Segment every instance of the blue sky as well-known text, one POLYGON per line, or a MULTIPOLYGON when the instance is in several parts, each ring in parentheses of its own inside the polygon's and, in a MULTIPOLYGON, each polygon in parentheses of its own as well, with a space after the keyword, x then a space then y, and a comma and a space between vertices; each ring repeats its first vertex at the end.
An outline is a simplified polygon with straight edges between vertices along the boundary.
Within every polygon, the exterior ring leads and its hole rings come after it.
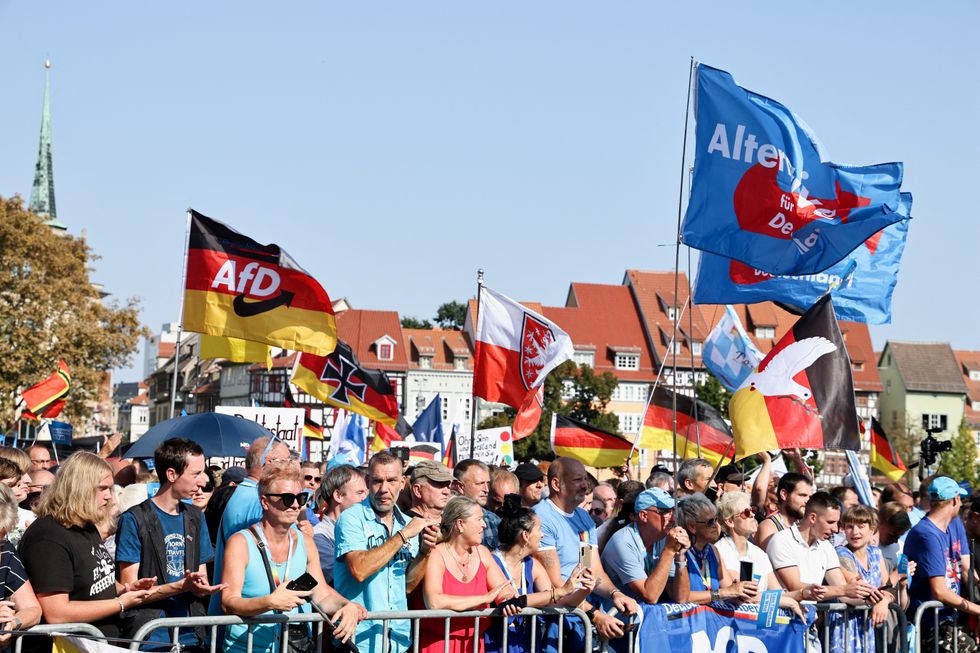
MULTIPOLYGON (((495 2, 252 3, 0 2, 0 75, 5 93, 0 106, 0 195, 29 195, 37 149, 45 56, 51 58, 55 177, 59 218, 101 254, 93 277, 116 297, 141 296, 144 322, 153 329, 177 318, 185 210, 189 205, 263 242, 280 243, 336 297, 345 296, 358 308, 395 309, 404 315, 431 316, 441 302, 473 295, 477 267, 485 267, 488 285, 516 298, 563 305, 569 282, 621 283, 625 268, 672 270, 675 229, 686 87, 690 57, 730 71, 745 87, 778 99, 807 120, 837 162, 861 164, 900 160, 907 166, 903 188, 915 194, 914 219, 895 296, 893 325, 871 328, 877 348, 888 338, 951 342, 954 347, 979 349, 976 260, 980 231, 970 195, 980 169, 979 3, 963 0, 926 5, 910 2, 813 3, 495 2)), ((127 369, 114 380, 136 380, 138 373, 127 369)))

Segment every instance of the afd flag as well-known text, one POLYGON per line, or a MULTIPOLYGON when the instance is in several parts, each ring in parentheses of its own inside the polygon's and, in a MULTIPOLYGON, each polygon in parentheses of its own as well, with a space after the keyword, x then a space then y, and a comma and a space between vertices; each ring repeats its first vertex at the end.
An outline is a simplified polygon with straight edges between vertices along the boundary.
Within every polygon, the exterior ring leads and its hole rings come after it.
MULTIPOLYGON (((887 227, 867 240, 842 261, 819 273, 794 276, 776 276, 740 262, 705 252, 701 254, 694 294, 694 303, 701 304, 753 303, 772 301, 803 309, 810 306, 834 284, 841 282, 849 265, 855 264, 855 271, 846 282, 832 292, 838 319, 873 324, 888 324, 891 320, 891 300, 907 238, 909 221, 902 220, 887 227)), ((911 194, 902 193, 902 201, 911 204, 911 194)))
POLYGON ((696 653, 726 651, 737 653, 804 653, 804 632, 814 618, 814 610, 805 607, 808 624, 801 621, 799 617, 779 608, 773 627, 767 627, 759 619, 759 605, 744 604, 736 607, 725 603, 699 605, 689 604, 642 604, 643 617, 639 633, 640 651, 669 651, 673 653, 696 653))
POLYGON ((832 164, 811 129, 786 106, 738 86, 729 73, 703 65, 697 67, 696 122, 696 155, 690 200, 683 226, 683 242, 689 246, 733 259, 775 275, 814 274, 835 264, 884 227, 909 217, 910 203, 901 202, 902 163, 887 163, 863 167, 832 164))
POLYGON ((442 424, 442 404, 441 395, 437 394, 418 417, 412 427, 412 431, 417 442, 435 442, 442 443, 444 439, 442 424))
POLYGON ((711 332, 703 344, 702 357, 705 366, 730 392, 735 392, 761 362, 763 356, 749 338, 739 318, 731 306, 727 306, 725 313, 711 332))

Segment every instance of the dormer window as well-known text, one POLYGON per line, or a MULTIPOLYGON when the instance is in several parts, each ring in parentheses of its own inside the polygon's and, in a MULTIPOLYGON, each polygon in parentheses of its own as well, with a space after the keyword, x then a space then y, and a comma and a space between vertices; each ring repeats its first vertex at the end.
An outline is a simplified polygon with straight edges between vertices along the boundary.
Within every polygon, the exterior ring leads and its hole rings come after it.
POLYGON ((394 354, 396 342, 394 339, 387 335, 383 335, 372 343, 379 361, 390 361, 394 359, 394 354))
POLYGON ((700 356, 702 352, 702 342, 698 341, 693 341, 691 345, 692 347, 692 354, 696 356, 700 356))
POLYGON ((622 370, 637 370, 639 367, 639 355, 637 354, 617 353, 615 357, 615 369, 622 370))
POLYGON ((766 338, 775 338, 775 327, 756 327, 754 332, 756 337, 761 339, 766 338))
POLYGON ((419 367, 422 369, 430 369, 432 366, 432 356, 420 355, 419 358, 419 367))

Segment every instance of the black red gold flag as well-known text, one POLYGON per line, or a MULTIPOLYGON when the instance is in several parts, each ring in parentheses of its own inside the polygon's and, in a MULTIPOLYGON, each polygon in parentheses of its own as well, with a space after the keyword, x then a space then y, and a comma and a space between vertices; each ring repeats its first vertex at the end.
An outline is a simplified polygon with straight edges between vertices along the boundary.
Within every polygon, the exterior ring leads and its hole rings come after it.
POLYGON ((880 423, 872 417, 870 465, 892 480, 898 482, 908 470, 901 458, 892 446, 880 423))
MULTIPOLYGON (((678 393, 676 398, 677 414, 677 455, 683 459, 698 458, 698 445, 700 441, 700 456, 717 465, 722 458, 730 458, 733 454, 732 432, 725 420, 717 410, 703 401, 678 393)), ((644 416, 640 445, 644 449, 673 450, 674 446, 673 430, 674 426, 674 392, 658 384, 644 416)))
POLYGON ((741 459, 761 451, 792 448, 860 450, 860 436, 850 363, 830 297, 826 294, 814 304, 779 341, 729 401, 729 409, 736 446, 736 458, 741 459))
POLYGON ((572 458, 592 467, 621 467, 633 449, 631 441, 619 435, 611 433, 576 420, 553 413, 551 440, 552 447, 557 455, 572 458))
POLYGON ((71 373, 66 363, 62 359, 59 363, 58 370, 46 379, 24 390, 21 395, 26 408, 24 418, 35 419, 42 416, 51 417, 56 416, 65 403, 57 403, 66 396, 71 386, 71 373))
POLYGON ((329 296, 320 284, 280 247, 274 244, 263 245, 217 221, 191 210, 183 317, 183 326, 186 330, 209 335, 235 338, 325 356, 332 352, 336 344, 336 324, 329 296))
POLYGON ((391 426, 397 423, 399 411, 394 388, 383 371, 363 369, 349 345, 338 339, 335 351, 328 356, 319 356, 307 353, 300 354, 293 374, 292 383, 326 404, 352 412, 391 426))

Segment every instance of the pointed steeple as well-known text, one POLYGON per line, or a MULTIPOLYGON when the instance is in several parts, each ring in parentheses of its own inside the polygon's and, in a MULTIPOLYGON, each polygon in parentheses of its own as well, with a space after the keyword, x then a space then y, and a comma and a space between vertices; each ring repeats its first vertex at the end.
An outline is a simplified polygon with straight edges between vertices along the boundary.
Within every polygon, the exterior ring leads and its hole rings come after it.
POLYGON ((49 100, 49 73, 51 66, 50 60, 45 60, 46 79, 43 103, 39 149, 29 208, 38 215, 46 219, 46 224, 57 230, 66 230, 66 226, 58 221, 55 201, 51 139, 50 109, 49 100))

